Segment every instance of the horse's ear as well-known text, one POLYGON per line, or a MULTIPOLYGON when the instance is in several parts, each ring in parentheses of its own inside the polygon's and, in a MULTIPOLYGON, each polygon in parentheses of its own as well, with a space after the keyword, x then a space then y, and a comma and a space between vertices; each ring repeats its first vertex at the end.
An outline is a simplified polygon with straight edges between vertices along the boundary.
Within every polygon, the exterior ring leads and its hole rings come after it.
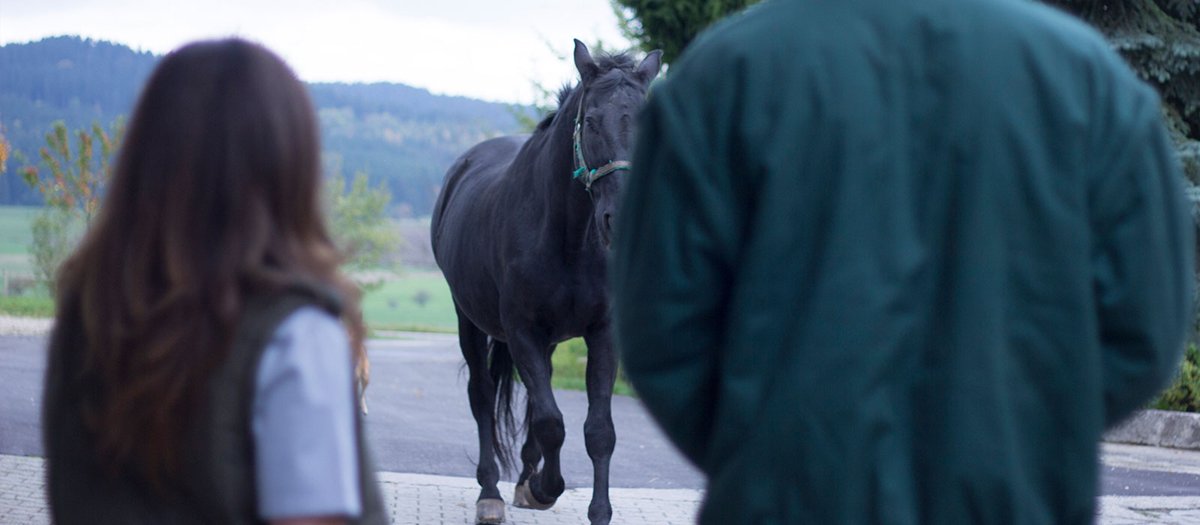
POLYGON ((654 50, 649 53, 638 66, 636 72, 643 82, 648 82, 654 79, 658 74, 661 67, 662 50, 654 50))
POLYGON ((582 81, 586 82, 592 79, 598 73, 598 67, 594 61, 586 45, 577 39, 573 40, 575 45, 574 52, 574 61, 582 81))

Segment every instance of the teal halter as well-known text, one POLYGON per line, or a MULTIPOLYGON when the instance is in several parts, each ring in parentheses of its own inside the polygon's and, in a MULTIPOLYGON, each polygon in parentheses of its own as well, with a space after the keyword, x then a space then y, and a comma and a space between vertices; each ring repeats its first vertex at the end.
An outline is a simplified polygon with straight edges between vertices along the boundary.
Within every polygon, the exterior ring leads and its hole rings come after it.
POLYGON ((586 91, 581 94, 574 125, 573 144, 575 170, 573 171, 572 178, 584 184, 586 190, 590 193, 591 186, 600 178, 618 171, 627 171, 631 169, 632 163, 628 161, 612 161, 598 168, 588 169, 582 150, 582 116, 586 91))

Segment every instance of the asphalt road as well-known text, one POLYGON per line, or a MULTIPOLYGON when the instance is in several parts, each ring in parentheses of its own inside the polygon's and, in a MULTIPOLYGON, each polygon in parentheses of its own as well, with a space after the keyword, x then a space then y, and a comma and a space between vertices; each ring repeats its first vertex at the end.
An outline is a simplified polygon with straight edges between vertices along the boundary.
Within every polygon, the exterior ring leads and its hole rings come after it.
MULTIPOLYGON (((474 477, 478 454, 476 427, 470 413, 466 392, 466 374, 455 336, 429 336, 419 340, 373 340, 368 344, 373 377, 367 393, 369 413, 365 420, 377 467, 382 471, 474 477)), ((611 486, 631 488, 702 488, 702 477, 667 442, 636 399, 614 395, 613 414, 618 440, 611 465, 611 486)), ((45 338, 0 336, 0 454, 42 456, 39 421, 45 338)), ((568 488, 592 486, 592 467, 584 446, 582 429, 587 407, 586 394, 575 391, 558 391, 555 396, 564 415, 567 434, 562 455, 563 474, 568 488)))
MULTIPOLYGON (((371 414, 367 417, 368 433, 378 468, 385 471, 474 477, 478 446, 466 395, 466 374, 454 337, 431 336, 418 340, 379 340, 370 342, 372 381, 368 394, 371 414)), ((634 488, 703 488, 703 478, 667 442, 636 399, 616 395, 613 410, 618 440, 611 467, 611 486, 634 488)), ((45 342, 43 337, 0 337, 0 454, 38 456, 42 454, 38 421, 45 342)), ((1101 495, 1109 496, 1194 496, 1200 493, 1200 475, 1106 467, 1102 469, 1101 495)), ((591 464, 584 449, 582 431, 587 399, 583 392, 556 391, 556 398, 565 418, 568 432, 562 456, 564 476, 569 487, 591 486, 591 464)))

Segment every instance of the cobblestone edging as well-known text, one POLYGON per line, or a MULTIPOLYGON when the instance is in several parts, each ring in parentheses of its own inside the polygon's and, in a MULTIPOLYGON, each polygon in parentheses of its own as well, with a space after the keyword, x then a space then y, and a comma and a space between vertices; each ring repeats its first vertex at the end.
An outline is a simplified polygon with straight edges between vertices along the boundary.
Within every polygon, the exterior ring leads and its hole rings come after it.
MULTIPOLYGON (((378 477, 383 498, 393 524, 407 525, 474 524, 474 500, 480 489, 473 479, 426 475, 379 472, 378 477)), ((0 524, 51 525, 44 497, 43 459, 0 455, 0 524)), ((635 489, 613 488, 614 523, 634 523, 648 525, 677 525, 695 522, 703 492, 698 490, 670 489, 635 489)), ((1200 524, 1200 497, 1130 497, 1106 496, 1098 499, 1096 523, 1100 525, 1200 524)), ((585 525, 590 492, 587 488, 568 489, 553 509, 541 512, 507 506, 508 523, 527 525, 585 525)), ((501 483, 502 494, 512 494, 512 483, 501 483)))
POLYGON ((1106 433, 1104 440, 1110 442, 1194 450, 1200 450, 1200 414, 1155 410, 1145 410, 1136 413, 1122 424, 1106 433))
POLYGON ((53 324, 53 319, 39 318, 19 317, 0 315, 0 335, 36 336, 48 334, 53 324))
MULTIPOLYGON (((474 479, 432 475, 379 472, 378 477, 389 514, 394 525, 473 524, 475 515, 475 502, 480 488, 474 479)), ((695 522, 703 494, 701 490, 683 489, 646 489, 610 488, 610 495, 613 506, 613 523, 634 523, 648 525, 681 525, 695 522)), ((506 523, 529 525, 564 525, 585 524, 591 496, 591 488, 576 488, 565 491, 553 508, 543 511, 516 508, 510 504, 506 505, 506 523)), ((502 481, 498 487, 506 500, 513 492, 514 484, 502 481)))
MULTIPOLYGON (((480 489, 474 479, 443 476, 379 472, 378 477, 384 501, 393 525, 421 525, 474 524, 475 507, 474 502, 480 489)), ((0 525, 51 525, 44 494, 43 459, 0 455, 0 525)), ((703 494, 700 490, 676 489, 642 489, 612 488, 610 494, 613 502, 615 523, 635 523, 641 525, 677 525, 694 523, 703 494)), ((545 511, 523 510, 507 504, 508 523, 527 525, 585 525, 591 494, 591 488, 574 488, 564 493, 552 509, 545 511)), ((513 483, 501 483, 500 488, 506 497, 512 493, 513 483)))

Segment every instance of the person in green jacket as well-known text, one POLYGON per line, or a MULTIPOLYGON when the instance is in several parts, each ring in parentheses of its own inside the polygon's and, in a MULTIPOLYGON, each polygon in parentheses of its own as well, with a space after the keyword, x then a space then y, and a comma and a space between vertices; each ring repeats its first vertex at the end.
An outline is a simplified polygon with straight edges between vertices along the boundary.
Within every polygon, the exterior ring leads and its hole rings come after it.
POLYGON ((772 0, 732 18, 698 38, 652 92, 640 120, 634 166, 619 215, 611 270, 615 321, 626 372, 646 405, 674 442, 709 478, 701 523, 942 524, 1090 523, 1094 520, 1100 434, 1139 407, 1169 379, 1178 360, 1191 311, 1192 233, 1172 146, 1161 121, 1159 101, 1095 32, 1068 16, 1038 3, 1009 0, 772 0))

